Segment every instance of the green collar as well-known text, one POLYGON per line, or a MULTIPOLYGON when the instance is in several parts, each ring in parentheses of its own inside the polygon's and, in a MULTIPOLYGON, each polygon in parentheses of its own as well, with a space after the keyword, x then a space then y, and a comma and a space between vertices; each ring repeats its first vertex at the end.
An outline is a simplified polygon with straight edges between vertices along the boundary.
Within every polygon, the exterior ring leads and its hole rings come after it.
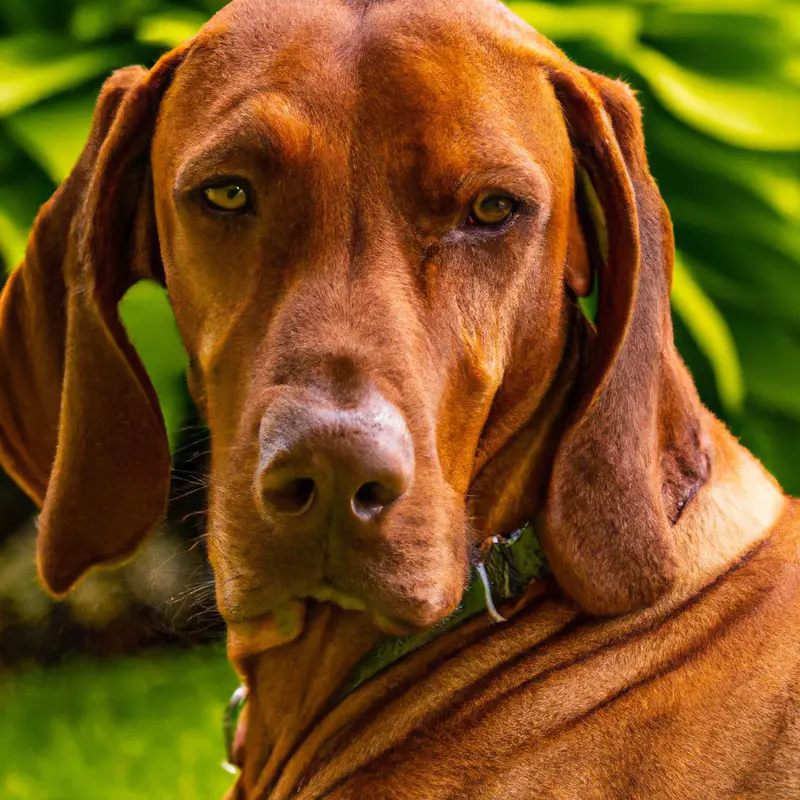
POLYGON ((473 566, 470 584, 458 608, 439 624, 420 633, 408 636, 388 638, 381 641, 355 665, 340 691, 340 700, 405 656, 478 615, 487 612, 495 622, 505 622, 504 618, 497 612, 495 604, 521 596, 530 584, 546 572, 546 558, 532 524, 528 524, 507 537, 493 537, 488 548, 473 566))
MULTIPOLYGON (((485 612, 496 622, 505 622, 504 618, 497 612, 495 604, 521 596, 533 581, 544 576, 548 571, 546 557, 531 522, 506 537, 494 536, 472 568, 471 582, 458 608, 442 622, 421 633, 402 637, 388 637, 382 640, 363 658, 356 664, 339 692, 339 701, 402 658, 457 627, 462 623, 485 612)), ((225 714, 225 737, 229 762, 238 719, 247 699, 245 687, 239 687, 232 697, 225 714)))

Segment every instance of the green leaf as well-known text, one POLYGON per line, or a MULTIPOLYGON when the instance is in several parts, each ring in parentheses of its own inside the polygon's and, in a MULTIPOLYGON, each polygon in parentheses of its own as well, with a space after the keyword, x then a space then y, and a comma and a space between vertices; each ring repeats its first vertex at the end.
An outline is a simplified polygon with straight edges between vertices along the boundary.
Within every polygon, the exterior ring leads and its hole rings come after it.
POLYGON ((785 69, 785 77, 796 86, 800 87, 800 55, 796 55, 789 59, 785 69))
POLYGON ((793 496, 800 495, 800 473, 797 456, 800 451, 800 421, 763 408, 755 403, 750 405, 743 419, 735 427, 734 432, 741 437, 742 443, 760 458, 763 464, 778 480, 786 492, 793 496))
POLYGON ((11 135, 57 184, 62 182, 72 169, 88 137, 93 113, 98 94, 96 90, 63 96, 18 112, 6 119, 5 125, 11 135))
POLYGON ((654 50, 639 46, 629 53, 629 61, 647 81, 651 90, 665 108, 687 123, 712 136, 738 147, 775 151, 800 149, 800 93, 793 87, 775 80, 772 86, 756 86, 706 76, 684 68, 654 50))
POLYGON ((784 15, 784 4, 759 3, 754 5, 732 4, 715 3, 709 7, 701 2, 683 6, 679 3, 671 3, 646 15, 643 30, 644 35, 665 39, 688 39, 702 44, 709 39, 742 38, 746 33, 751 41, 741 43, 745 48, 754 41, 772 41, 773 45, 788 45, 793 39, 791 31, 786 29, 784 15))
POLYGON ((741 367, 733 337, 723 316, 692 276, 680 255, 676 254, 671 297, 673 309, 681 318, 700 349, 709 360, 714 374, 720 399, 729 413, 739 413, 742 409, 745 391, 741 367))
POLYGON ((201 5, 210 15, 215 13, 227 4, 230 0, 200 0, 201 5))
POLYGON ((8 271, 16 268, 23 258, 30 227, 42 202, 46 200, 50 187, 37 180, 35 176, 19 178, 18 173, 10 176, 8 182, 0 184, 0 254, 8 271))
POLYGON ((704 193, 703 189, 712 189, 710 185, 706 187, 697 187, 698 198, 673 195, 669 206, 674 223, 704 230, 709 233, 748 239, 759 242, 796 263, 800 263, 800 229, 793 225, 786 224, 763 207, 747 198, 737 198, 737 202, 731 203, 709 190, 704 193))
POLYGON ((767 317, 733 313, 729 315, 729 324, 736 340, 749 393, 763 406, 791 417, 800 421, 800 366, 800 330, 777 325, 767 317))
POLYGON ((185 379, 187 358, 166 292, 161 286, 149 281, 142 281, 133 286, 127 293, 120 304, 120 314, 129 336, 144 364, 160 402, 169 438, 171 449, 175 446, 189 410, 189 401, 185 379))
POLYGON ((562 6, 546 3, 520 1, 508 3, 509 7, 519 16, 547 37, 557 41, 567 41, 589 39, 601 40, 611 51, 624 50, 631 46, 636 40, 641 23, 641 16, 638 10, 623 4, 608 5, 562 6))
POLYGON ((692 273, 699 283, 721 308, 734 309, 760 314, 767 312, 775 318, 793 324, 800 318, 800 285, 797 262, 774 250, 766 240, 753 241, 733 234, 713 235, 702 229, 684 224, 676 228, 677 241, 684 257, 690 256, 692 273))
POLYGON ((13 167, 20 157, 19 149, 13 141, 8 136, 5 130, 0 125, 0 174, 13 167))
POLYGON ((760 8, 716 9, 664 7, 645 15, 641 39, 683 66, 708 75, 737 76, 751 83, 755 80, 768 81, 783 69, 794 47, 794 38, 781 5, 760 8))
POLYGON ((785 0, 624 0, 629 4, 637 6, 654 7, 664 6, 669 9, 678 9, 704 13, 710 13, 714 12, 729 13, 741 12, 743 13, 764 11, 768 9, 779 9, 785 4, 785 0))
POLYGON ((673 307, 671 313, 675 346, 687 366, 704 405, 717 416, 723 419, 738 420, 741 415, 729 415, 719 396, 718 382, 711 364, 708 358, 698 345, 694 336, 687 328, 682 318, 673 307))
MULTIPOLYGON (((10 212, 7 206, 0 201, 0 256, 8 271, 14 269, 21 261, 24 256, 28 233, 28 228, 20 223, 10 212)), ((3 282, 2 276, 0 276, 0 288, 3 282)))
POLYGON ((74 88, 91 79, 107 74, 114 68, 135 60, 139 52, 127 45, 111 46, 87 50, 64 38, 43 34, 30 34, 0 40, 0 117, 9 115, 55 94, 74 88))
MULTIPOLYGON (((702 191, 705 175, 712 175, 740 185, 779 213, 794 221, 800 221, 800 157, 736 149, 700 133, 677 121, 658 108, 648 108, 645 118, 648 150, 651 154, 651 161, 658 162, 662 157, 669 162, 664 165, 664 180, 672 177, 675 162, 679 162, 689 169, 693 179, 692 192, 702 191)), ((681 177, 681 194, 686 195, 688 185, 681 177)))
POLYGON ((138 18, 144 14, 153 12, 160 4, 159 0, 81 0, 74 10, 70 24, 70 32, 78 39, 84 41, 94 41, 111 36, 116 32, 132 28, 138 18))
POLYGON ((206 16, 193 10, 180 8, 173 8, 159 13, 146 16, 140 21, 136 33, 136 40, 142 43, 159 46, 174 47, 195 35, 207 20, 206 16))
POLYGON ((17 33, 32 30, 45 30, 58 31, 63 30, 69 17, 70 8, 77 0, 4 0, 0 4, 0 29, 17 33))

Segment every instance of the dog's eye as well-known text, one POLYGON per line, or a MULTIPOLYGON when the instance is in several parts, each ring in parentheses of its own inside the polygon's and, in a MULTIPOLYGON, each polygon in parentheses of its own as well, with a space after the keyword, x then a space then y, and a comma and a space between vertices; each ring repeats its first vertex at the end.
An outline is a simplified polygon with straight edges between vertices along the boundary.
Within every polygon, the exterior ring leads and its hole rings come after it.
POLYGON ((204 195, 207 203, 212 209, 230 212, 241 211, 245 209, 248 203, 248 195, 244 188, 235 184, 211 187, 204 190, 204 195))
POLYGON ((470 207, 470 215, 467 222, 472 225, 489 226, 496 226, 507 220, 515 212, 518 202, 509 194, 496 189, 487 189, 480 192, 470 207))

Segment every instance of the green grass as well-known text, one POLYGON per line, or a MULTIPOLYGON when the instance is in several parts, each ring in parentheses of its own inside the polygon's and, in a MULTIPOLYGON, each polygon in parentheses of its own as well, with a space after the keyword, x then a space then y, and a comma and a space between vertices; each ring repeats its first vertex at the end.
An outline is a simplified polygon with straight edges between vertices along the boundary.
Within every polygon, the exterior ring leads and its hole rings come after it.
POLYGON ((222 711, 237 681, 219 646, 186 652, 107 662, 77 661, 51 670, 35 667, 0 676, 0 796, 5 800, 210 800, 219 800, 233 781, 219 766, 224 757, 221 724, 222 711))

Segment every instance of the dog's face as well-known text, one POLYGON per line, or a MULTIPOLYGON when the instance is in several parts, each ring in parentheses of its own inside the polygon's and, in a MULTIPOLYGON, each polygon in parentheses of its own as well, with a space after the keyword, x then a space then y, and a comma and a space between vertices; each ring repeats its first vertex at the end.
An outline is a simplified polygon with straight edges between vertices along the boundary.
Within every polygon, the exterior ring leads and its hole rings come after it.
POLYGON ((276 627, 274 642, 298 634, 307 597, 369 612, 382 630, 399 632, 435 623, 456 607, 465 587, 471 553, 479 542, 540 513, 543 542, 557 581, 589 611, 612 614, 650 603, 673 581, 677 567, 672 526, 709 471, 691 387, 673 350, 668 304, 672 243, 668 216, 647 168, 638 106, 626 86, 580 69, 496 1, 234 0, 192 40, 164 57, 151 71, 130 67, 109 78, 99 99, 90 139, 73 173, 39 215, 23 267, 10 278, 0 302, 0 460, 42 506, 38 556, 42 581, 55 593, 64 593, 91 567, 128 557, 163 516, 169 481, 169 454, 156 395, 118 319, 117 304, 128 287, 144 276, 165 282, 190 359, 192 390, 213 434, 208 538, 222 612, 242 636, 276 627), (576 312, 575 296, 585 293, 598 275, 598 331, 576 312))
POLYGON ((194 366, 193 381, 213 433, 209 541, 222 611, 231 622, 256 617, 299 598, 314 597, 369 610, 389 629, 430 625, 455 609, 464 591, 472 538, 467 494, 476 472, 503 442, 502 419, 520 398, 505 396, 486 430, 501 385, 524 382, 524 397, 541 396, 553 378, 564 342, 565 262, 573 189, 571 147, 553 90, 544 77, 503 54, 488 28, 450 8, 421 13, 407 2, 377 6, 366 16, 327 4, 232 3, 183 63, 162 105, 152 151, 156 212, 167 286, 194 366))

